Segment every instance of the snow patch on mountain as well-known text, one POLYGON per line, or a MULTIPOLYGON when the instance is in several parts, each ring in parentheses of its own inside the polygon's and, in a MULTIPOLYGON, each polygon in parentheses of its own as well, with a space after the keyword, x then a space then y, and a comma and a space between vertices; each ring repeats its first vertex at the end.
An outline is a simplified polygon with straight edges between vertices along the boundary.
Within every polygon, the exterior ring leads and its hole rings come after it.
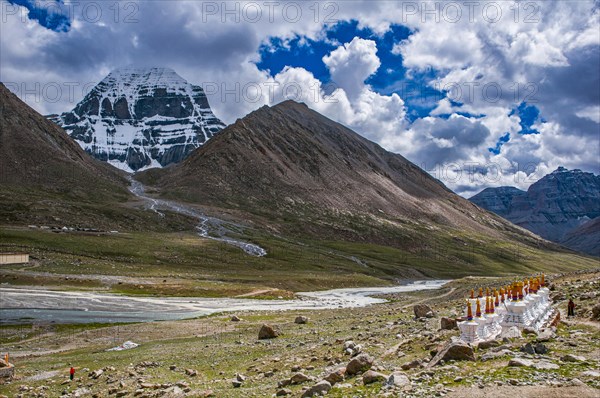
POLYGON ((120 169, 132 172, 155 167, 161 167, 181 161, 192 151, 204 143, 225 126, 212 112, 205 94, 202 88, 189 83, 170 68, 148 68, 126 67, 112 72, 96 85, 74 109, 61 115, 51 115, 49 118, 61 126, 89 153, 99 159, 106 161, 120 169))

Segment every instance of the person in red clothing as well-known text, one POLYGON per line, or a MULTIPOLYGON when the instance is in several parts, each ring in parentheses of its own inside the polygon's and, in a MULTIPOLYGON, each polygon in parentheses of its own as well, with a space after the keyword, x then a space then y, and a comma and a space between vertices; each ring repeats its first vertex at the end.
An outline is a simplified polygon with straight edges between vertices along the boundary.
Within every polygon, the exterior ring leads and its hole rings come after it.
POLYGON ((73 380, 75 372, 75 371, 74 367, 71 367, 70 370, 70 380, 73 380))
POLYGON ((572 299, 569 299, 568 306, 568 316, 575 316, 574 309, 576 306, 572 299))

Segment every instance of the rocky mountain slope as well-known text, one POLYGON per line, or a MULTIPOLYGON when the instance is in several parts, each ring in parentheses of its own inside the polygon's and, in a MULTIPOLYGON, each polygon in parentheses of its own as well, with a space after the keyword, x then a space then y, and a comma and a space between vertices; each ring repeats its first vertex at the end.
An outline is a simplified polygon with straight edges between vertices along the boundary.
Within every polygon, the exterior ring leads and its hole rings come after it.
POLYGON ((182 163, 166 169, 144 171, 138 178, 159 188, 166 197, 175 198, 237 212, 239 216, 251 219, 276 232, 325 239, 383 244, 411 251, 425 250, 446 260, 445 250, 469 251, 480 244, 484 256, 493 256, 491 246, 486 247, 485 240, 508 243, 522 242, 537 247, 551 247, 548 243, 455 195, 441 183, 401 156, 387 151, 343 126, 296 102, 287 101, 273 107, 263 107, 230 125, 182 163))
POLYGON ((531 185, 527 192, 511 187, 488 188, 471 198, 472 202, 486 209, 494 212, 516 224, 525 228, 547 239, 564 244, 573 249, 596 255, 600 252, 600 240, 594 240, 592 236, 585 238, 585 233, 596 233, 598 222, 587 225, 600 215, 600 176, 578 170, 568 170, 561 167, 531 185))
POLYGON ((0 83, 0 125, 0 165, 2 185, 26 188, 37 187, 44 189, 62 191, 71 196, 89 199, 97 195, 101 197, 111 197, 115 195, 126 195, 126 180, 117 170, 104 163, 96 161, 90 157, 60 128, 47 120, 25 104, 0 83))
POLYGON ((192 85, 172 70, 167 68, 143 68, 127 67, 113 71, 96 86, 90 92, 72 111, 48 117, 61 126, 89 153, 101 160, 106 161, 121 169, 133 171, 151 167, 160 167, 183 160, 189 153, 204 143, 225 126, 212 112, 202 87, 192 85))
POLYGON ((91 157, 59 127, 29 107, 0 83, 0 223, 17 224, 28 223, 60 227, 65 226, 72 227, 81 226, 105 229, 136 225, 148 227, 145 212, 127 208, 126 202, 132 198, 128 188, 129 183, 122 172, 107 164, 91 157))
POLYGON ((590 254, 597 257, 600 257, 600 217, 596 217, 596 218, 585 223, 580 226, 569 231, 563 238, 560 243, 568 247, 581 252, 590 254))

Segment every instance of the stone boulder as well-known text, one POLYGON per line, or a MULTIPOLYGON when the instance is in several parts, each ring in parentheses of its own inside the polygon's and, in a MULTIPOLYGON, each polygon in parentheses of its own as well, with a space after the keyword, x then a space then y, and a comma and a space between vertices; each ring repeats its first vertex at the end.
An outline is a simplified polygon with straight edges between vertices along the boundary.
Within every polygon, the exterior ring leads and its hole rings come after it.
POLYGON ((364 385, 380 382, 387 381, 388 378, 389 377, 383 374, 372 370, 367 370, 362 376, 364 385))
POLYGON ((560 369, 560 366, 558 365, 545 360, 541 360, 533 365, 534 368, 540 370, 556 370, 560 369))
POLYGON ((513 358, 509 360, 508 366, 511 367, 529 367, 533 366, 533 362, 531 360, 523 358, 513 358))
POLYGON ((407 362, 401 365, 401 369, 406 371, 412 369, 414 369, 420 367, 422 362, 421 361, 420 359, 414 359, 414 360, 407 362))
POLYGON ((585 362, 586 360, 586 358, 582 356, 578 356, 573 354, 567 354, 559 358, 564 362, 585 362))
POLYGON ((600 321, 600 303, 597 303, 592 309, 592 319, 600 321))
MULTIPOLYGON (((163 391, 162 397, 169 398, 182 398, 186 396, 186 395, 182 389, 176 386, 172 386, 164 390, 163 391)), ((126 394, 119 395, 119 393, 117 393, 116 397, 128 395, 128 391, 122 391, 126 394)))
POLYGON ((476 360, 474 352, 473 347, 468 344, 461 341, 447 343, 428 364, 426 368, 431 368, 439 364, 442 360, 446 361, 453 360, 463 360, 474 361, 476 360))
POLYGON ((268 324, 263 324, 260 330, 259 329, 258 339, 270 339, 275 338, 279 336, 279 332, 272 326, 268 324))
POLYGON ((364 372, 370 369, 373 365, 374 360, 368 354, 364 353, 355 357, 347 364, 346 369, 346 374, 351 375, 356 375, 364 372))
POLYGON ((529 342, 524 345, 520 347, 520 351, 527 354, 534 355, 535 353, 534 345, 529 342))
POLYGON ((326 376, 324 380, 328 381, 332 386, 343 381, 344 381, 344 376, 346 372, 346 367, 342 367, 335 370, 328 375, 326 376))
POLYGON ((556 335, 554 331, 550 328, 547 328, 540 331, 536 339, 537 342, 546 342, 550 341, 556 337, 556 335))
POLYGON ((486 340, 488 341, 483 341, 478 343, 478 349, 487 349, 497 347, 501 345, 501 342, 498 340, 486 340))
POLYGON ((300 384, 310 380, 312 379, 308 376, 302 373, 295 373, 290 379, 290 383, 293 384, 300 384))
POLYGON ((104 370, 103 369, 100 369, 90 372, 88 376, 93 379, 98 379, 104 372, 104 370))
POLYGON ((446 317, 442 317, 440 320, 440 328, 443 330, 451 330, 458 329, 457 322, 458 321, 454 318, 446 317))
POLYGON ((304 324, 308 323, 309 319, 308 317, 304 316, 297 316, 294 321, 297 324, 304 324))
POLYGON ((302 398, 309 397, 319 396, 327 394, 331 389, 332 387, 330 383, 324 380, 323 380, 308 389, 303 393, 302 398))
POLYGON ((413 310, 416 318, 433 317, 435 316, 435 313, 431 307, 425 304, 418 304, 413 307, 413 310))
POLYGON ((385 384, 389 387, 403 387, 407 385, 410 385, 410 381, 408 377, 403 373, 402 372, 394 371, 388 378, 385 384))

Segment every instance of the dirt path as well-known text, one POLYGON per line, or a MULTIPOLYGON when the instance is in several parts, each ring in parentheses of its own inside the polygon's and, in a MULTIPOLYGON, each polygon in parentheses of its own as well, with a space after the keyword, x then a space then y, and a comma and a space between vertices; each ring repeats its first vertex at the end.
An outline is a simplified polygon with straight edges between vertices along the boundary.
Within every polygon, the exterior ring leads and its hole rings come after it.
POLYGON ((567 325, 584 325, 592 327, 600 330, 600 322, 579 318, 575 317, 576 318, 569 318, 565 313, 564 309, 560 308, 559 308, 561 320, 561 322, 567 325))
POLYGON ((261 295, 272 292, 277 291, 277 289, 270 288, 268 289, 254 290, 254 291, 239 295, 235 296, 235 297, 239 298, 248 297, 252 297, 256 296, 261 295))
POLYGON ((456 291, 456 288, 453 287, 447 292, 436 296, 423 298, 423 299, 405 305, 401 308, 405 309, 415 305, 424 303, 432 300, 446 297, 450 295, 456 291))
POLYGON ((457 388, 452 392, 445 396, 451 398, 490 398, 507 397, 530 398, 596 398, 600 397, 600 391, 586 386, 564 387, 523 386, 498 386, 494 387, 487 387, 482 389, 477 387, 463 388, 457 388))

